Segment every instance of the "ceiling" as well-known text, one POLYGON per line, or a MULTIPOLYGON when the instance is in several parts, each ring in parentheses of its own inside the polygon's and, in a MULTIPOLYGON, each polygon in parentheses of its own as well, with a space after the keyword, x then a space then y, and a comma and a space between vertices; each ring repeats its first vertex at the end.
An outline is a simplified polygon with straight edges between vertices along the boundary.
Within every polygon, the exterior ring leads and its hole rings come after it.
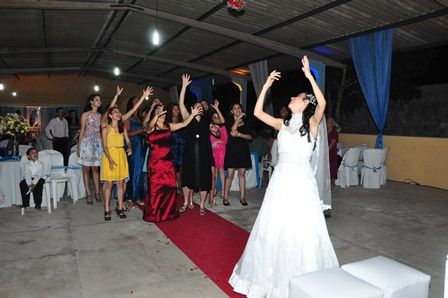
POLYGON ((117 65, 121 70, 120 79, 140 84, 149 83, 159 87, 166 87, 180 82, 181 73, 189 72, 194 79, 212 74, 217 83, 228 81, 233 69, 244 68, 249 64, 267 58, 270 69, 290 70, 298 66, 298 57, 305 54, 330 66, 343 67, 350 57, 346 44, 346 39, 394 27, 394 52, 448 44, 448 0, 346 0, 342 1, 318 0, 247 0, 243 13, 235 15, 226 7, 226 1, 212 0, 157 0, 88 1, 0 0, 0 76, 19 76, 28 73, 40 73, 67 72, 113 79, 112 69, 117 65), (161 44, 157 47, 151 44, 151 35, 156 25, 161 37, 161 44))

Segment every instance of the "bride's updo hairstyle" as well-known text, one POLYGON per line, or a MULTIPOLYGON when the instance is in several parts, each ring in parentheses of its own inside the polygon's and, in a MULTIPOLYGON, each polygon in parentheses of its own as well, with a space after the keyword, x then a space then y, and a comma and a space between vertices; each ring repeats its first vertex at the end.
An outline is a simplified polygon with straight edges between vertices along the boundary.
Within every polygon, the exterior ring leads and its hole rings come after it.
MULTIPOLYGON (((307 138, 308 142, 311 142, 310 131, 310 126, 309 122, 310 118, 314 115, 316 108, 317 104, 317 100, 315 96, 310 93, 306 93, 304 99, 310 100, 308 105, 305 109, 302 114, 302 125, 299 130, 301 136, 307 135, 307 138)), ((288 114, 288 115, 284 120, 284 125, 289 127, 291 116, 292 118, 292 114, 288 114)))

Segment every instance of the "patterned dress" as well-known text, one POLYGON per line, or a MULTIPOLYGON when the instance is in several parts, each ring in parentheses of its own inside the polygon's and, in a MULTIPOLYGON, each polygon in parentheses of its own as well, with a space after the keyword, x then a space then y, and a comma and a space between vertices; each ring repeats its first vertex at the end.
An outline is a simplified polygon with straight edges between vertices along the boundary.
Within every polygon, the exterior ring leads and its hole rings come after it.
POLYGON ((103 153, 103 149, 101 140, 100 129, 100 125, 101 115, 98 113, 88 112, 87 120, 85 126, 83 138, 81 141, 80 150, 80 155, 78 161, 78 163, 84 166, 100 166, 101 162, 101 158, 103 153))

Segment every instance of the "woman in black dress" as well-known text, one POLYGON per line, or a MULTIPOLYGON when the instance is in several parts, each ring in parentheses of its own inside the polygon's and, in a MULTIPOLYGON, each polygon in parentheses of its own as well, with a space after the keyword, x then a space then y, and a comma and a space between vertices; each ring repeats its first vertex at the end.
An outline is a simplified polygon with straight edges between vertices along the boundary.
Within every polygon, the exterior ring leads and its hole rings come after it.
POLYGON ((230 205, 228 198, 230 189, 234 176, 235 170, 238 170, 240 197, 240 202, 243 206, 247 206, 247 202, 245 199, 245 188, 246 184, 245 177, 245 170, 251 168, 251 160, 249 148, 249 143, 252 138, 248 125, 242 120, 245 115, 242 109, 242 106, 238 103, 234 103, 231 108, 231 119, 227 122, 228 136, 225 158, 224 167, 227 171, 227 176, 225 182, 225 189, 223 203, 226 206, 230 205))
MULTIPOLYGON (((186 142, 182 167, 182 182, 184 199, 184 203, 178 212, 184 212, 188 205, 188 200, 194 190, 200 191, 200 215, 205 215, 205 201, 207 193, 211 188, 211 183, 212 177, 211 172, 211 168, 213 164, 213 159, 210 138, 210 118, 202 115, 202 113, 195 117, 183 131, 186 142)), ((179 99, 179 106, 183 119, 187 119, 190 115, 184 103, 187 86, 191 83, 190 77, 187 73, 182 76, 182 87, 179 99)), ((212 105, 215 110, 219 111, 218 104, 212 105)), ((198 105, 202 107, 201 103, 196 103, 194 106, 195 109, 198 105)), ((220 120, 224 123, 224 119, 220 120)))

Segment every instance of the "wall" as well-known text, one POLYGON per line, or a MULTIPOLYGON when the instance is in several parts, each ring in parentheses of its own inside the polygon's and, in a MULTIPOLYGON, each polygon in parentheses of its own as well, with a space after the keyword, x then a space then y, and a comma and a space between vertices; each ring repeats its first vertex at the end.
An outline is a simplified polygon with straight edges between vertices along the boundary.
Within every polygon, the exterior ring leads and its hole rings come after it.
MULTIPOLYGON (((146 86, 125 82, 103 79, 87 76, 82 78, 76 74, 46 74, 20 75, 20 81, 14 77, 0 78, 0 82, 5 84, 5 90, 0 91, 0 104, 9 106, 28 105, 56 106, 63 105, 79 105, 84 106, 88 96, 93 93, 101 93, 103 100, 107 105, 115 94, 117 84, 124 89, 119 101, 121 109, 123 108, 128 98, 132 96, 142 94, 142 89, 146 86), (96 83, 101 88, 99 92, 94 92, 93 87, 96 83), (14 98, 11 94, 12 91, 18 91, 18 96, 14 98)), ((154 95, 169 103, 169 92, 156 88, 154 95)))
MULTIPOLYGON (((388 179, 398 181, 403 181, 406 179, 410 179, 422 185, 431 186, 448 190, 448 138, 402 137, 404 136, 384 136, 383 140, 385 148, 389 146, 390 150, 387 163, 388 167, 388 179)), ((347 147, 353 147, 365 143, 369 145, 369 148, 374 148, 376 139, 376 135, 345 134, 341 133, 338 140, 343 143, 347 147)))

